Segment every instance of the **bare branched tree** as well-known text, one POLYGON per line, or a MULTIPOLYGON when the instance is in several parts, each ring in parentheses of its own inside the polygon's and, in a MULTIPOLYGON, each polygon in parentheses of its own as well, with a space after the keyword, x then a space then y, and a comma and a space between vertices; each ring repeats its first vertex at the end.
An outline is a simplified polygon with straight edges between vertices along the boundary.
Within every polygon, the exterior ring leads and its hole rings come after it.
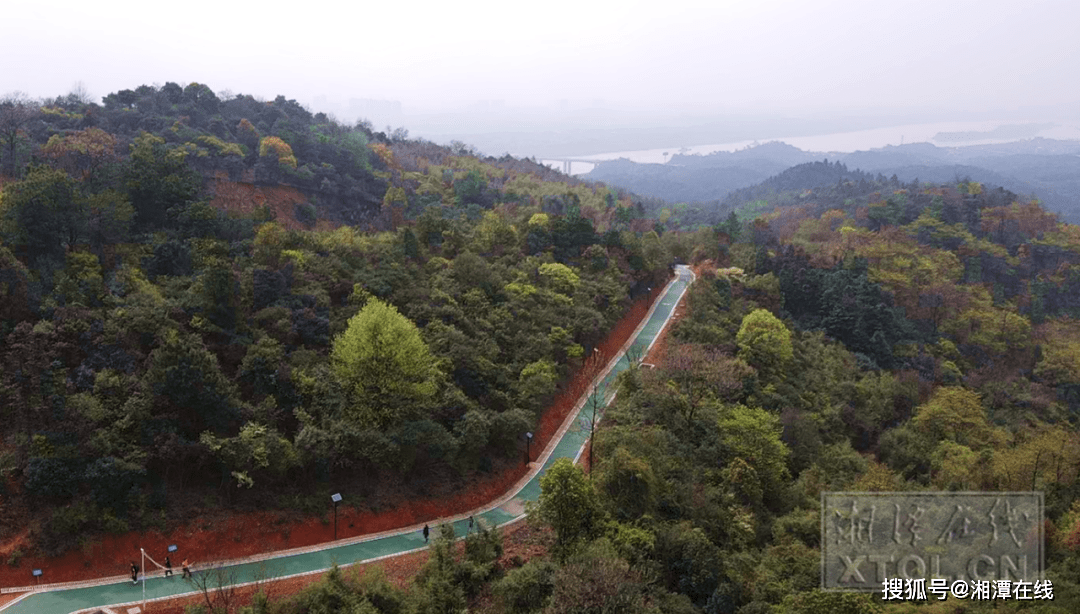
POLYGON ((93 100, 92 96, 83 81, 77 81, 72 87, 67 96, 68 101, 82 105, 90 104, 93 100))
POLYGON ((594 384, 590 395, 587 401, 580 418, 581 429, 588 434, 588 452, 589 472, 590 480, 594 467, 594 444, 598 433, 598 429, 607 397, 607 386, 602 384, 594 384))
POLYGON ((236 570, 221 566, 195 572, 186 580, 203 596, 208 612, 220 612, 224 614, 231 614, 237 601, 237 579, 236 570))
POLYGON ((706 399, 711 398, 724 402, 729 402, 735 400, 743 386, 744 380, 752 373, 752 369, 740 359, 731 357, 714 347, 697 344, 685 344, 679 346, 665 358, 663 368, 664 374, 669 380, 669 387, 673 392, 683 396, 686 402, 680 406, 680 412, 688 423, 693 421, 698 409, 706 399))
POLYGON ((274 581, 283 575, 283 565, 279 563, 275 564, 269 564, 265 561, 260 564, 258 569, 254 575, 254 595, 262 595, 262 598, 267 601, 272 597, 272 589, 274 581))

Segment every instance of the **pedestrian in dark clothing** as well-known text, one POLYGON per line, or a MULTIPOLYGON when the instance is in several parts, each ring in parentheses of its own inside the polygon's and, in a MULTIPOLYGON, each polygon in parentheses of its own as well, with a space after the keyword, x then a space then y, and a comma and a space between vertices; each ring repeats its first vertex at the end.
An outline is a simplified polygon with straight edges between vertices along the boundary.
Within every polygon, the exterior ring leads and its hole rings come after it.
POLYGON ((470 515, 468 522, 468 530, 470 533, 473 528, 474 523, 473 516, 470 515))
POLYGON ((138 584, 138 579, 139 567, 132 560, 130 569, 131 571, 131 576, 134 584, 138 584))
POLYGON ((170 559, 167 555, 164 562, 165 570, 164 577, 168 577, 172 575, 172 567, 170 559))
POLYGON ((192 576, 189 567, 189 561, 186 559, 184 559, 181 564, 182 566, 182 579, 187 578, 191 578, 192 576))
POLYGON ((430 530, 428 525, 425 525, 422 532, 426 544, 428 542, 430 530))

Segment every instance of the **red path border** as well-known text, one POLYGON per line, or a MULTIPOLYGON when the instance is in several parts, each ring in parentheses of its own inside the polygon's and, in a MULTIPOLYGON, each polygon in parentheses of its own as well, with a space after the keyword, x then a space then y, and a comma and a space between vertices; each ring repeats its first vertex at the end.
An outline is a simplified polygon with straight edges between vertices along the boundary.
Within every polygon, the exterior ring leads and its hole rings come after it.
MULTIPOLYGON (((333 540, 333 529, 316 517, 282 524, 275 513, 238 513, 223 522, 199 518, 166 534, 155 532, 100 536, 88 547, 71 551, 57 558, 25 557, 18 568, 0 565, 0 587, 26 586, 29 582, 31 569, 43 569, 44 581, 50 583, 80 581, 111 577, 125 573, 130 561, 138 558, 139 547, 146 548, 148 553, 163 553, 168 544, 178 544, 183 555, 172 562, 176 566, 182 558, 200 562, 231 559, 329 542, 333 540)), ((472 483, 469 489, 452 495, 409 500, 382 512, 361 511, 350 508, 341 510, 339 521, 341 527, 361 527, 364 535, 410 526, 433 519, 450 517, 485 505, 503 495, 527 474, 529 467, 520 463, 505 463, 495 476, 472 483)), ((534 456, 544 450, 595 377, 630 338, 663 288, 659 285, 647 295, 637 300, 607 335, 593 354, 574 374, 543 414, 535 430, 532 448, 534 456)), ((359 531, 341 530, 338 537, 355 537, 359 531)), ((18 544, 6 544, 8 553, 18 544)))

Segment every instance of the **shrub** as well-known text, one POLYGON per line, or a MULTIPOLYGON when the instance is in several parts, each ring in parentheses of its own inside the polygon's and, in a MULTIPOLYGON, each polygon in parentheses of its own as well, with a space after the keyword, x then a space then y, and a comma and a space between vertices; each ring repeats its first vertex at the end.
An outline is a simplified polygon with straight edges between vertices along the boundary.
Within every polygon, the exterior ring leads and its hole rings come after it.
POLYGON ((554 578, 557 568, 555 564, 549 561, 531 561, 522 567, 512 570, 501 580, 494 585, 495 595, 500 599, 509 614, 525 614, 541 610, 554 589, 554 578))

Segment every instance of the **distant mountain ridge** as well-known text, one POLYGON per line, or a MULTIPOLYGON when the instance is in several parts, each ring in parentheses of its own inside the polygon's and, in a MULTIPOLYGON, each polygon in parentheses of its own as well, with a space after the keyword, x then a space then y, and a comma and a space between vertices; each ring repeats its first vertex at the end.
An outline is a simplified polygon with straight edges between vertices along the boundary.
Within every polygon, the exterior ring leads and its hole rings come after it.
MULTIPOLYGON (((1064 220, 1080 222, 1080 141, 1035 138, 1012 143, 958 147, 939 147, 929 143, 917 143, 842 154, 805 151, 785 143, 771 142, 732 152, 718 152, 707 155, 676 155, 666 164, 638 164, 625 159, 601 163, 583 178, 612 184, 641 194, 674 202, 719 203, 737 190, 753 186, 797 165, 825 159, 842 163, 850 170, 897 177, 901 181, 947 182, 965 179, 1001 186, 1015 193, 1038 198, 1049 209, 1061 214, 1064 220)), ((818 186, 799 184, 798 188, 807 189, 818 186)), ((811 180, 812 174, 802 174, 802 180, 811 180)))

